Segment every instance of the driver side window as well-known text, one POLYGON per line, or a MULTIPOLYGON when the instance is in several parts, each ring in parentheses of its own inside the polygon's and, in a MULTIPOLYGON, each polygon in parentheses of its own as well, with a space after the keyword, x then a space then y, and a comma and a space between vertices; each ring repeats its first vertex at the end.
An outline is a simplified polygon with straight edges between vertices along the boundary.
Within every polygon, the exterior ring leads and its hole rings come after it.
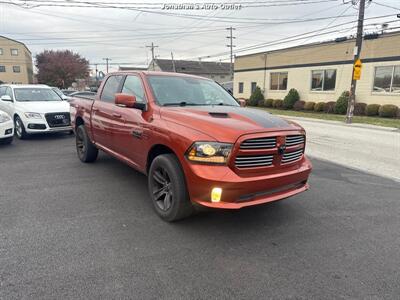
POLYGON ((6 90, 5 95, 6 95, 10 96, 11 100, 14 100, 13 93, 12 94, 12 89, 8 87, 6 90))
POLYGON ((146 102, 145 97, 145 93, 142 85, 141 80, 138 76, 128 75, 125 81, 123 86, 122 93, 136 96, 136 101, 140 103, 144 103, 146 102))

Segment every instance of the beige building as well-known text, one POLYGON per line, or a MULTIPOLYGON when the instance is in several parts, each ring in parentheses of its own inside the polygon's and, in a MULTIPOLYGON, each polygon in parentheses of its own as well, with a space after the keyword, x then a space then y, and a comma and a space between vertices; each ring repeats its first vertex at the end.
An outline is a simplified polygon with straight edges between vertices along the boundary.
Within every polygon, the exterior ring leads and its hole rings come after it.
POLYGON ((33 70, 32 57, 31 53, 27 47, 22 43, 18 41, 7 38, 3 36, 0 36, 0 81, 4 83, 23 84, 33 83, 33 70))
MULTIPOLYGON (((253 89, 258 85, 264 92, 264 98, 283 99, 291 88, 296 88, 304 101, 336 101, 342 92, 350 89, 353 64, 353 54, 355 43, 354 39, 341 38, 334 41, 306 45, 236 57, 234 67, 234 95, 239 98, 249 98, 253 89)), ((363 64, 361 78, 357 83, 356 98, 357 102, 384 104, 394 104, 400 106, 400 31, 381 35, 368 35, 364 37, 361 57, 363 64)))

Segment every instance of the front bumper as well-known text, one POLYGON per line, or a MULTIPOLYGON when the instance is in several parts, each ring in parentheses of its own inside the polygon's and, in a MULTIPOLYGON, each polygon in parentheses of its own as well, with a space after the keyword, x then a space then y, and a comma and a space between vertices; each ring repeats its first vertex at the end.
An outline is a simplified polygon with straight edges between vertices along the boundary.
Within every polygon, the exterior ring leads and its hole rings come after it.
POLYGON ((184 167, 190 198, 192 202, 200 205, 214 208, 231 209, 239 209, 247 206, 251 206, 279 200, 292 196, 307 190, 309 187, 307 181, 312 168, 311 162, 304 156, 301 161, 290 167, 285 170, 279 170, 278 172, 254 176, 241 177, 230 169, 228 166, 216 166, 188 164, 184 167), (211 190, 216 187, 222 188, 222 194, 220 202, 211 202, 211 190))
POLYGON ((0 123, 0 139, 8 138, 13 136, 14 134, 14 128, 13 121, 9 120, 11 121, 3 122, 5 123, 0 123))
POLYGON ((65 126, 63 126, 51 127, 47 121, 44 114, 41 114, 43 118, 39 119, 31 118, 26 118, 25 116, 21 117, 21 119, 24 125, 25 129, 25 131, 29 134, 42 133, 57 132, 61 132, 68 131, 72 130, 72 126, 69 124, 65 126))

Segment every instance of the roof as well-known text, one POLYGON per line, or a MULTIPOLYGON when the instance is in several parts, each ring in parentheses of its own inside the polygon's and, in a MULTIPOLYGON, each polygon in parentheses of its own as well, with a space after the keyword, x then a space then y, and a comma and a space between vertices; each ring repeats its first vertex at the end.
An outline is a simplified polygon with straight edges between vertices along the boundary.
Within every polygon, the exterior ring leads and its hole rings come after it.
POLYGON ((121 75, 138 74, 142 74, 145 76, 151 75, 162 76, 171 76, 180 77, 197 78, 205 80, 212 81, 211 79, 197 75, 190 74, 184 73, 171 72, 157 71, 148 71, 134 70, 132 71, 117 71, 108 73, 107 76, 110 75, 115 75, 119 74, 121 75))
POLYGON ((31 52, 27 46, 23 43, 19 41, 13 39, 0 35, 0 38, 2 38, 18 43, 25 47, 28 52, 31 53, 31 52))
POLYGON ((148 67, 143 67, 127 66, 119 66, 119 71, 128 71, 143 70, 143 71, 148 69, 146 68, 148 67))
MULTIPOLYGON (((240 58, 245 57, 257 55, 274 53, 275 52, 279 52, 287 50, 292 50, 304 48, 318 47, 319 46, 331 44, 335 44, 349 42, 353 42, 355 41, 355 37, 338 37, 332 40, 316 42, 300 45, 298 45, 282 48, 257 52, 246 54, 240 55, 236 55, 236 58, 240 58)), ((391 31, 393 32, 388 32, 381 34, 377 34, 376 39, 383 37, 395 35, 400 35, 400 31, 391 31)), ((366 36, 376 35, 374 34, 370 34, 366 33, 368 34, 364 34, 364 40, 366 40, 366 36)))
POLYGON ((7 86, 13 88, 51 88, 50 86, 43 84, 8 84, 4 83, 6 84, 1 84, 0 86, 7 86))
POLYGON ((230 73, 230 63, 213 62, 205 61, 173 60, 167 59, 155 59, 154 61, 159 67, 162 71, 169 72, 174 72, 173 63, 174 61, 176 72, 181 73, 196 74, 200 75, 201 74, 225 75, 230 73))

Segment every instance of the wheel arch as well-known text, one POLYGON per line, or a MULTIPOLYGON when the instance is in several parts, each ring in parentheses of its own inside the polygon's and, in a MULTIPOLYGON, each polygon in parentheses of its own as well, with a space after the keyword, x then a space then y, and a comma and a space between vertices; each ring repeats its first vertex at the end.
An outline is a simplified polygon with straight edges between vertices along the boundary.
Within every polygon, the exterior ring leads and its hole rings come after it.
POLYGON ((156 157, 163 154, 174 154, 176 157, 177 155, 173 149, 163 144, 156 144, 154 145, 153 145, 148 153, 147 157, 146 168, 146 173, 147 175, 151 165, 151 164, 156 157))

